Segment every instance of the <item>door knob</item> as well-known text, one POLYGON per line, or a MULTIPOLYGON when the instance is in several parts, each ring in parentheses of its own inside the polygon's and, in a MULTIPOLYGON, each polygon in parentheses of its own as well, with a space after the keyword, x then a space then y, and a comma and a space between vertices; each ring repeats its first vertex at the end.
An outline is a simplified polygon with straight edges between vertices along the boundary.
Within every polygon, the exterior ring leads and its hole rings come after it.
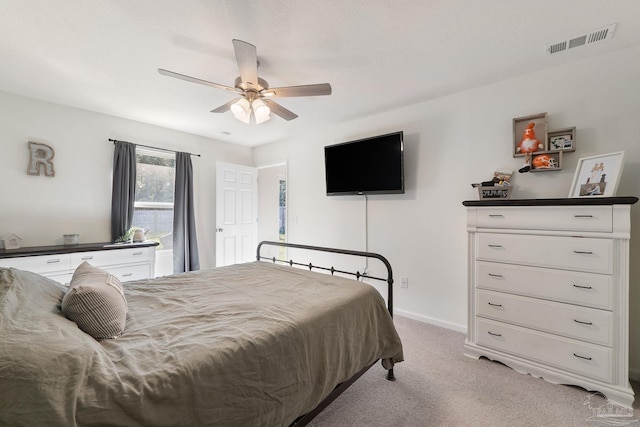
POLYGON ((222 232, 223 230, 223 228, 216 228, 217 233, 218 232, 222 232))

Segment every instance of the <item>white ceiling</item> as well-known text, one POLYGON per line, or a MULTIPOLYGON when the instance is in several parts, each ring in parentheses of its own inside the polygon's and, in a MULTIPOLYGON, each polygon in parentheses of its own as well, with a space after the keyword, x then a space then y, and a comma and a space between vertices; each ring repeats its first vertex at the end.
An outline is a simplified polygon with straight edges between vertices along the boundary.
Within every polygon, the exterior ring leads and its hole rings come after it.
POLYGON ((333 124, 441 96, 618 49, 640 44, 640 0, 627 0, 261 0, 0 0, 0 90, 20 95, 140 121, 244 145, 255 146, 310 132, 322 132, 333 124), (215 114, 208 111, 234 98, 232 93, 159 75, 156 69, 161 68, 230 86, 238 74, 232 43, 234 37, 256 45, 260 62, 259 75, 273 87, 330 82, 333 95, 303 98, 281 98, 277 102, 301 116, 289 123, 276 116, 262 125, 240 123, 231 113, 215 114), (618 24, 613 39, 551 55, 544 51, 549 44, 579 36, 613 23, 618 24))

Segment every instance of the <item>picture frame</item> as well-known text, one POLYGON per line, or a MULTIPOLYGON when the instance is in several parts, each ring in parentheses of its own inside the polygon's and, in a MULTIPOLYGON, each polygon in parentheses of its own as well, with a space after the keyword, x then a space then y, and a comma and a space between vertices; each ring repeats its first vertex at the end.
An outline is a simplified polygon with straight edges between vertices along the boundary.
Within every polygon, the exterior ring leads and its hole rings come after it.
POLYGON ((595 156, 580 158, 578 162, 569 194, 569 198, 592 197, 614 197, 616 193, 623 167, 624 151, 620 151, 595 156))
POLYGON ((574 152, 576 149, 576 127, 571 127, 548 132, 548 149, 552 151, 574 152))
POLYGON ((528 125, 532 123, 534 124, 533 130, 535 134, 536 139, 538 139, 543 146, 536 151, 548 151, 547 126, 547 112, 521 117, 513 118, 513 157, 522 157, 526 155, 521 149, 520 145, 528 125))

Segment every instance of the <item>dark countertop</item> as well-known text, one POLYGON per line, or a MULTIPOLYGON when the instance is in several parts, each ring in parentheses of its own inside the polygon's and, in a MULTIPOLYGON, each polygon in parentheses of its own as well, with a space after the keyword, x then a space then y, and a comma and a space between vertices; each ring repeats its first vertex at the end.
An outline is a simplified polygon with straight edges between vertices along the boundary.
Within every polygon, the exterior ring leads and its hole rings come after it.
POLYGON ((69 253, 96 251, 130 248, 156 246, 160 243, 153 241, 146 241, 137 243, 118 244, 109 242, 99 243, 89 243, 70 245, 63 245, 28 247, 16 249, 0 249, 0 258, 25 257, 31 256, 46 255, 69 253))
POLYGON ((634 204, 638 201, 638 197, 629 196, 627 197, 596 197, 564 198, 534 199, 495 199, 473 200, 463 201, 462 204, 468 207, 485 207, 498 206, 502 207, 509 206, 566 206, 585 205, 589 206, 598 205, 634 204))

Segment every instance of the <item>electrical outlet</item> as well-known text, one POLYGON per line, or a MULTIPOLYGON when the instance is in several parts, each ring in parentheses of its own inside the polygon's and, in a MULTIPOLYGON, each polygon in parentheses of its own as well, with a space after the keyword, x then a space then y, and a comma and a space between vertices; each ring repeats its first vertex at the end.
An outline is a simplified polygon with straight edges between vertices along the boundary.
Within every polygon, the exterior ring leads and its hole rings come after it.
POLYGON ((401 280, 401 288, 408 288, 408 278, 404 277, 402 277, 401 280))

